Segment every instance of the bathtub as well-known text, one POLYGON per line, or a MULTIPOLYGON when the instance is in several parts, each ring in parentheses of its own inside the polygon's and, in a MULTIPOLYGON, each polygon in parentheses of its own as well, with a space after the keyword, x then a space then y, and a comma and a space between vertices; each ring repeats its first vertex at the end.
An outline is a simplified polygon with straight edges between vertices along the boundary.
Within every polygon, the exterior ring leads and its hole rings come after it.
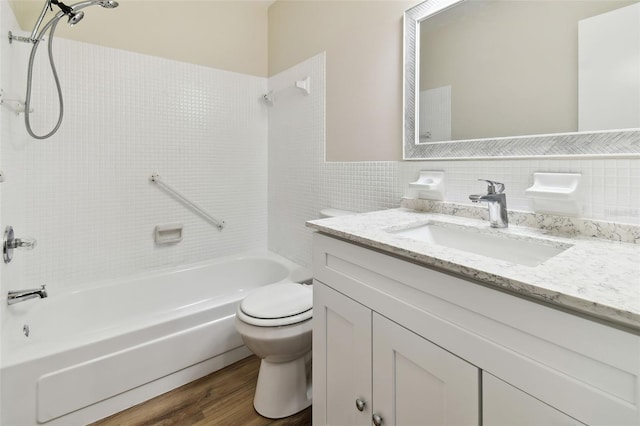
POLYGON ((289 279, 300 281, 310 278, 310 272, 273 253, 252 253, 96 284, 89 288, 57 293, 54 282, 48 286, 49 297, 6 306, 1 327, 0 354, 0 424, 4 426, 20 426, 41 424, 62 425, 86 424, 122 410, 215 371, 249 355, 233 325, 237 305, 249 291, 257 287, 289 279))

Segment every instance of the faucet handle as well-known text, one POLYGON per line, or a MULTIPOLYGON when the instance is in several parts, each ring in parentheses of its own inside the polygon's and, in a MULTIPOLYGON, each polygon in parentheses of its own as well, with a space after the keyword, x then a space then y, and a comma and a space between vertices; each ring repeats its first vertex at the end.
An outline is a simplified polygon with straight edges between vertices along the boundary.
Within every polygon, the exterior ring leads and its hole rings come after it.
POLYGON ((477 180, 487 182, 488 186, 487 191, 488 194, 498 194, 502 193, 505 189, 505 185, 502 183, 495 181, 484 179, 479 179, 477 180))
POLYGON ((18 248, 22 249, 31 250, 35 248, 37 244, 37 240, 36 239, 31 237, 26 237, 28 238, 15 238, 14 241, 14 248, 18 248))

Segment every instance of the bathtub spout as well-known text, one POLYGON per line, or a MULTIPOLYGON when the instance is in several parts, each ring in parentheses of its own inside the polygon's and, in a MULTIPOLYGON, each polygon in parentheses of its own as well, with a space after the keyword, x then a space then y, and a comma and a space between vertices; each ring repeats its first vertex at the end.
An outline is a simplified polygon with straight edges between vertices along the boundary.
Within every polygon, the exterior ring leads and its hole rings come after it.
POLYGON ((36 298, 46 298, 48 295, 45 288, 45 285, 42 285, 40 289, 35 289, 12 291, 8 292, 7 302, 9 306, 10 305, 24 301, 36 298))

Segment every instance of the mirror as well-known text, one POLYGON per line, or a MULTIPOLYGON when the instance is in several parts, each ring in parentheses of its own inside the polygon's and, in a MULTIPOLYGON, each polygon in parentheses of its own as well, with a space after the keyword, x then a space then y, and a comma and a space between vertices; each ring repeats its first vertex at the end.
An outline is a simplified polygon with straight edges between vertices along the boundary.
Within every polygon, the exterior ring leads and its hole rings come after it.
POLYGON ((419 159, 594 155, 599 156, 640 156, 640 2, 636 0, 428 0, 405 12, 405 64, 404 159, 419 159))

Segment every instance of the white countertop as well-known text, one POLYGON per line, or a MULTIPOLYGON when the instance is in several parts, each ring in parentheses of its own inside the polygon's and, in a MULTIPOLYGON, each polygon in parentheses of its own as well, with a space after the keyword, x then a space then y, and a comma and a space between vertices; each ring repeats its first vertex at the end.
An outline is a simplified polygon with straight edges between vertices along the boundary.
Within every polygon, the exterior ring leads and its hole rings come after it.
POLYGON ((504 229, 491 229, 486 221, 418 211, 401 208, 311 221, 306 225, 318 231, 446 271, 534 299, 631 328, 640 333, 640 244, 625 243, 589 237, 563 237, 550 234, 546 231, 533 228, 514 226, 504 229), (430 221, 435 221, 453 226, 460 225, 479 231, 522 239, 534 238, 543 240, 550 245, 561 246, 568 244, 573 246, 537 266, 526 266, 401 236, 387 231, 412 227, 430 221))

